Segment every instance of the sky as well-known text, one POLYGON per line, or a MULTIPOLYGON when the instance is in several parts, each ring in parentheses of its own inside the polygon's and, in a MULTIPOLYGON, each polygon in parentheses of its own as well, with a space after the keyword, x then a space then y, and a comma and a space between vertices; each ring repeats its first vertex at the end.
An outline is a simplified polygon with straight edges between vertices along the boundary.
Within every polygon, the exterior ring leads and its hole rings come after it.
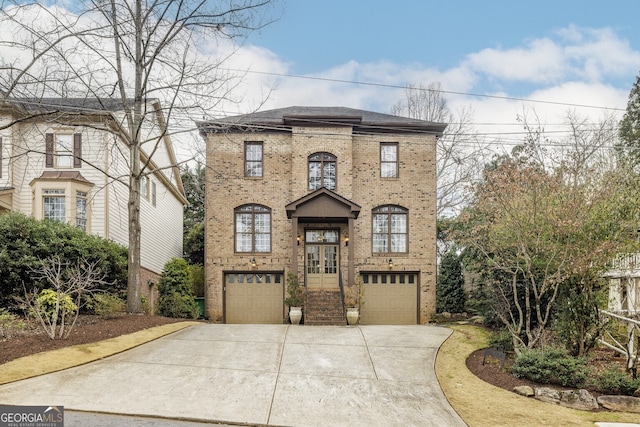
MULTIPOLYGON (((466 111, 476 132, 491 139, 499 139, 507 145, 522 141, 522 119, 539 124, 547 130, 567 130, 567 114, 597 122, 607 115, 621 119, 631 89, 640 70, 640 33, 637 22, 640 11, 640 0, 539 0, 532 2, 497 0, 272 0, 273 4, 262 11, 264 19, 274 21, 243 39, 232 42, 212 39, 196 45, 204 60, 228 58, 220 67, 230 73, 244 76, 242 82, 233 90, 234 103, 222 103, 209 111, 209 116, 192 118, 198 120, 291 106, 341 106, 387 113, 406 97, 403 88, 409 85, 428 86, 439 83, 451 111, 457 116, 466 111)), ((75 5, 77 0, 47 0, 45 4, 62 8, 75 5)), ((194 129, 195 125, 189 117, 180 118, 181 131, 194 129)), ((0 28, 0 39, 13 36, 11 28, 0 28)))
POLYGON ((474 123, 487 132, 502 134, 518 124, 517 117, 534 117, 549 128, 564 123, 569 112, 596 121, 609 113, 622 117, 629 92, 640 70, 640 35, 637 19, 640 14, 640 2, 633 0, 592 1, 540 0, 534 2, 458 0, 445 1, 381 0, 286 0, 278 3, 272 10, 275 21, 247 38, 233 66, 247 71, 246 92, 241 103, 226 107, 217 115, 230 115, 249 111, 262 101, 261 110, 297 105, 345 106, 387 113, 403 96, 403 86, 440 83, 452 110, 471 109, 474 123))

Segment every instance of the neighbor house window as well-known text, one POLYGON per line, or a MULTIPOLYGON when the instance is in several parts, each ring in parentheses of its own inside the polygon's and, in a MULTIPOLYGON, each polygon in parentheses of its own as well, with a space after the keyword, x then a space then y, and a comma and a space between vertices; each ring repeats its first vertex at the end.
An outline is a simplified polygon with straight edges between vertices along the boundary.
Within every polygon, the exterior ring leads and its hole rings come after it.
POLYGON ((152 181, 151 182, 151 200, 152 206, 156 207, 156 183, 152 181))
POLYGON ((271 209, 260 205, 245 205, 235 209, 235 246, 237 252, 271 252, 271 209))
POLYGON ((148 199, 149 193, 149 178, 147 177, 141 177, 140 180, 140 192, 141 198, 146 199, 148 199))
POLYGON ((381 143, 380 148, 380 152, 381 178, 398 178, 398 143, 381 143))
POLYGON ((48 190, 43 190, 43 197, 44 219, 57 221, 66 222, 66 210, 65 191, 61 189, 50 189, 48 190))
POLYGON ((316 153, 309 156, 308 161, 309 190, 316 190, 323 187, 332 190, 336 190, 336 180, 337 176, 336 161, 336 157, 328 153, 316 153))
POLYGON ((87 192, 77 191, 76 194, 76 227, 86 231, 87 221, 87 192))
POLYGON ((374 253, 403 253, 407 252, 408 244, 408 211, 404 208, 393 205, 385 205, 374 209, 372 212, 373 228, 372 226, 373 233, 372 237, 374 253))
POLYGON ((263 142, 245 142, 245 177, 263 177, 263 142))
POLYGON ((69 168, 76 168, 81 167, 82 146, 81 141, 82 141, 81 134, 61 133, 47 133, 45 137, 46 141, 45 148, 46 153, 45 158, 46 167, 69 168))

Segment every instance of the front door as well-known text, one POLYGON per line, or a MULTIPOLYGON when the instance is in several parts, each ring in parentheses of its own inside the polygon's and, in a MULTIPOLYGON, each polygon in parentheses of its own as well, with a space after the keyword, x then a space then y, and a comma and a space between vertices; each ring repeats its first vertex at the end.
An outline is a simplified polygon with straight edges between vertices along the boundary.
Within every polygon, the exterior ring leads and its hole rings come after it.
POLYGON ((305 267, 307 288, 339 288, 339 268, 338 264, 339 256, 339 230, 307 230, 305 234, 305 267))

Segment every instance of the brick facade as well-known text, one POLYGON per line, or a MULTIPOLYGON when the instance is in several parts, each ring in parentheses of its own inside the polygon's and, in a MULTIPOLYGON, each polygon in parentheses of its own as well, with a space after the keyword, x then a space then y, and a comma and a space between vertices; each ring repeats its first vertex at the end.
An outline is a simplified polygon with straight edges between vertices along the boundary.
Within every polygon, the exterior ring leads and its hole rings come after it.
POLYGON ((288 272, 297 264, 299 275, 304 279, 304 250, 297 250, 297 263, 292 260, 297 236, 304 236, 304 229, 310 227, 340 228, 339 268, 346 282, 350 282, 348 265, 350 260, 357 271, 418 272, 418 323, 427 323, 435 312, 436 248, 436 174, 435 141, 444 129, 445 125, 350 109, 313 107, 308 108, 293 107, 240 117, 235 120, 198 123, 207 143, 205 260, 205 297, 206 315, 211 321, 224 322, 224 273, 232 271, 288 272), (308 188, 308 156, 325 151, 336 157, 337 174, 335 194, 360 206, 359 216, 354 220, 350 236, 347 221, 300 221, 295 235, 284 207, 312 192, 308 188), (237 253, 234 244, 234 209, 245 204, 257 204, 271 208, 271 251, 267 253, 237 253), (372 252, 372 209, 384 205, 398 205, 408 210, 408 252, 376 254, 372 252), (246 141, 258 141, 263 143, 263 175, 259 178, 244 176, 244 146, 246 141), (398 143, 398 178, 381 178, 380 145, 386 142, 398 143), (394 264, 390 270, 388 262, 391 257, 394 264), (236 126, 238 119, 243 126, 236 126), (350 248, 346 246, 347 235, 350 248))

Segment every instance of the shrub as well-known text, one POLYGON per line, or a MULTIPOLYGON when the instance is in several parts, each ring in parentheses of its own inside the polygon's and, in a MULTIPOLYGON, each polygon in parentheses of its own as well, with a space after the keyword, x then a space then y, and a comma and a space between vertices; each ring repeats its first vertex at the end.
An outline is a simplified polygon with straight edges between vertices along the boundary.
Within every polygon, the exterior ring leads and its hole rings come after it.
POLYGON ((23 321, 21 317, 15 314, 10 312, 4 308, 0 308, 0 338, 7 338, 11 337, 13 333, 17 331, 21 331, 27 329, 27 324, 23 321))
POLYGON ((54 221, 41 221, 19 213, 10 213, 0 216, 0 305, 8 306, 15 297, 23 295, 23 284, 30 288, 32 283, 41 290, 45 288, 45 283, 33 282, 30 272, 40 267, 40 260, 48 259, 55 255, 73 265, 81 258, 92 263, 97 261, 97 266, 105 275, 104 281, 111 283, 106 291, 115 292, 127 290, 127 249, 113 242, 87 233, 70 225, 54 221))
POLYGON ((169 317, 182 318, 197 318, 198 314, 198 309, 194 297, 192 286, 192 279, 188 264, 184 259, 179 258, 175 258, 167 262, 162 272, 158 285, 159 296, 158 309, 159 314, 169 317))
POLYGON ((599 391, 606 394, 612 394, 633 395, 636 390, 640 389, 640 378, 632 379, 629 374, 622 371, 615 365, 597 375, 595 379, 592 381, 592 385, 599 391))
POLYGON ((460 257, 452 250, 444 254, 442 258, 436 285, 436 311, 440 313, 444 312, 459 313, 463 312, 465 307, 464 278, 462 271, 462 265, 460 261, 460 257))
POLYGON ((44 289, 38 293, 35 299, 35 314, 47 322, 53 324, 64 321, 74 314, 75 314, 78 309, 77 305, 74 303, 70 295, 64 294, 60 294, 52 289, 44 289))
POLYGON ((563 386, 582 387, 586 381, 588 372, 585 358, 569 356, 565 349, 551 347, 544 350, 526 350, 516 357, 515 364, 513 370, 513 375, 518 378, 525 378, 536 382, 550 384, 558 384, 563 386))
POLYGON ((287 292, 288 296, 284 300, 285 304, 290 307, 302 307, 304 300, 304 289, 300 283, 298 275, 288 271, 287 278, 287 292))
POLYGON ((193 292, 196 297, 204 297, 204 267, 201 265, 190 265, 189 268, 192 278, 192 284, 193 292))
POLYGON ((496 348, 500 349, 504 351, 510 352, 514 351, 513 339, 511 334, 508 330, 503 328, 498 331, 492 333, 489 338, 489 345, 496 348))
POLYGON ((95 294, 92 298, 92 305, 94 313, 100 315, 111 315, 124 312, 126 308, 126 302, 121 298, 117 295, 108 293, 101 293, 99 294, 95 294))

